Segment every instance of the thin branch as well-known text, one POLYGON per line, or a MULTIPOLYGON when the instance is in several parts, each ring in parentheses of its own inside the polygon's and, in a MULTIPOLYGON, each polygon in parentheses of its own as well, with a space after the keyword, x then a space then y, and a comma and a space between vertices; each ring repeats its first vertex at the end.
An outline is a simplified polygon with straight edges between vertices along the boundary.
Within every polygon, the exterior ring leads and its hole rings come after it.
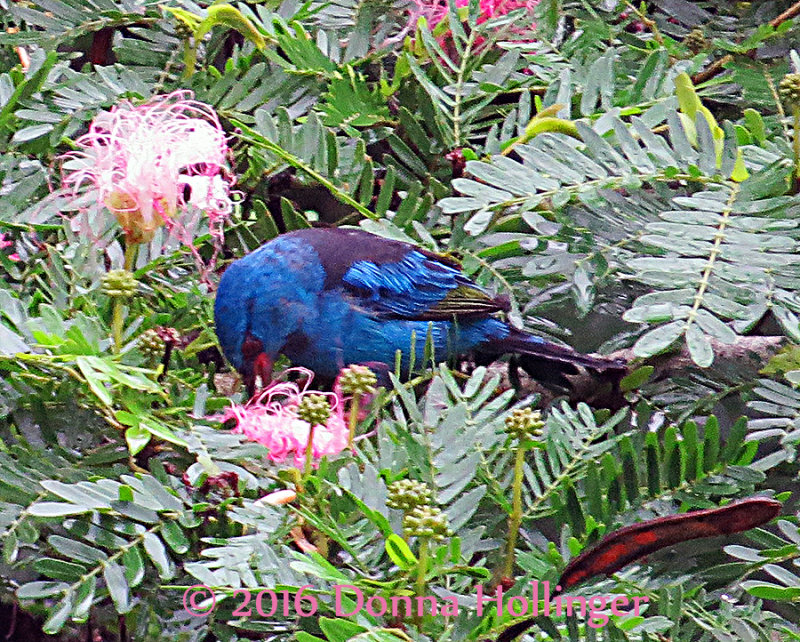
POLYGON ((800 15, 800 2, 796 2, 795 4, 785 11, 778 16, 769 23, 773 28, 777 28, 781 24, 786 21, 800 15))
MULTIPOLYGON (((745 370, 751 369, 757 371, 789 341, 785 336, 744 336, 737 338, 732 344, 726 344, 714 339, 710 340, 715 356, 714 365, 733 363, 745 370)), ((699 367, 693 362, 687 347, 683 345, 680 351, 654 357, 644 361, 635 356, 631 348, 616 351, 606 356, 630 363, 632 367, 648 364, 655 368, 650 381, 667 378, 699 367)), ((619 394, 614 395, 610 385, 595 373, 585 371, 575 375, 567 375, 571 386, 570 397, 571 401, 583 401, 601 406, 606 405, 609 400, 618 398, 619 394)), ((509 376, 509 363, 500 361, 488 366, 491 371, 501 376, 501 387, 506 388, 516 387, 521 395, 541 394, 543 403, 548 404, 556 395, 521 370, 517 376, 509 376)))
POLYGON ((725 71, 725 65, 734 60, 733 55, 727 53, 725 56, 715 61, 703 71, 699 72, 692 77, 692 81, 695 86, 705 82, 725 71))
MULTIPOLYGON (((734 57, 731 53, 726 55, 715 61, 708 67, 704 70, 699 72, 692 77, 693 84, 696 85, 707 81, 721 73, 725 70, 725 65, 732 61, 734 57)), ((798 2, 768 23, 771 27, 776 28, 786 21, 800 15, 800 2, 798 2)), ((756 50, 756 48, 747 51, 744 55, 752 55, 756 50)))

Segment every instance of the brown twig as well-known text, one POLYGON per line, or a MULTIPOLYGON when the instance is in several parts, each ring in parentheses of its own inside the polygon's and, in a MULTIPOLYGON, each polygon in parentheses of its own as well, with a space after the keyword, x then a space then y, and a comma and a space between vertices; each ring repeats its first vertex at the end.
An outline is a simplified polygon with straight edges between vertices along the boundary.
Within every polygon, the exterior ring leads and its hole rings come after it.
POLYGON ((800 14, 800 2, 796 2, 795 4, 785 11, 778 16, 769 23, 773 28, 777 28, 781 24, 787 20, 791 19, 800 14))
POLYGON ((692 78, 693 85, 697 85, 707 81, 724 71, 724 66, 733 60, 733 55, 727 53, 725 56, 715 61, 708 67, 702 71, 697 73, 692 78))
MULTIPOLYGON (((694 75, 692 78, 693 85, 697 85, 707 81, 724 71, 725 65, 732 61, 735 57, 731 54, 728 54, 713 62, 710 66, 694 75)), ((796 2, 794 5, 769 22, 770 27, 776 28, 786 21, 800 15, 800 2, 796 2)), ((756 50, 755 48, 746 52, 745 55, 753 55, 756 50)))
MULTIPOLYGON (((723 343, 711 338, 711 343, 715 357, 715 364, 726 363, 736 363, 741 365, 742 369, 752 368, 757 370, 764 366, 770 358, 788 342, 785 336, 744 336, 738 338, 731 344, 723 343)), ((651 379, 668 377, 685 371, 694 365, 687 347, 684 345, 680 352, 672 353, 648 360, 649 364, 654 366, 655 370, 651 379)), ((635 359, 632 348, 614 352, 608 356, 630 362, 635 359)))
MULTIPOLYGON (((746 336, 737 338, 731 345, 710 339, 715 357, 714 365, 734 363, 743 370, 758 371, 787 343, 786 336, 746 336)), ((632 369, 640 365, 652 365, 655 369, 649 381, 661 380, 696 368, 685 344, 681 350, 641 361, 634 354, 631 348, 616 351, 606 356, 630 363, 632 369)), ((611 389, 611 385, 596 374, 588 371, 566 376, 570 383, 570 398, 571 402, 584 401, 590 404, 605 407, 616 406, 621 400, 619 393, 611 389)), ((489 366, 490 371, 501 376, 501 388, 516 388, 520 395, 542 394, 542 405, 546 405, 557 396, 521 370, 517 373, 509 373, 509 363, 500 361, 489 366)))

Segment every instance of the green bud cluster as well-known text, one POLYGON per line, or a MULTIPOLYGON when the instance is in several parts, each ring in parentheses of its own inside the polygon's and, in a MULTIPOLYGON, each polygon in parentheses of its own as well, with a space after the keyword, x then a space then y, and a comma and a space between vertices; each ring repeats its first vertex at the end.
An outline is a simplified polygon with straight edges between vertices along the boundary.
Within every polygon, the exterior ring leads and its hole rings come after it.
POLYGON ((505 431, 510 435, 520 441, 537 437, 541 435, 544 422, 540 411, 527 408, 522 409, 516 409, 509 414, 505 420, 505 431))
POLYGON ((183 40, 187 40, 195 36, 195 31, 190 25, 185 22, 181 20, 177 20, 174 27, 176 36, 183 40))
POLYGON ((157 359, 162 357, 166 349, 167 345, 176 345, 180 340, 180 335, 174 328, 161 326, 158 326, 142 332, 137 341, 139 350, 147 357, 153 359, 157 359))
POLYGON ((684 39, 684 43, 693 54, 697 54, 707 48, 708 42, 701 27, 695 27, 684 39))
POLYGON ((366 394, 374 392, 377 381, 377 377, 368 367, 360 365, 352 365, 342 370, 339 382, 343 393, 348 395, 357 394, 366 394))
POLYGON ((778 91, 781 99, 788 105, 800 107, 800 73, 791 73, 784 76, 779 85, 778 91))
POLYGON ((159 333, 157 329, 152 328, 143 332, 139 337, 137 341, 138 349, 147 357, 153 359, 158 359, 163 355, 166 347, 166 343, 159 333))
POLYGON ((415 507, 403 517, 403 529, 406 536, 411 537, 428 538, 440 541, 451 534, 447 517, 439 508, 428 505, 415 507))
POLYGON ((135 295, 138 287, 138 283, 132 272, 122 269, 120 270, 112 270, 104 274, 101 280, 101 292, 109 297, 118 298, 130 298, 135 295))
POLYGON ((388 494, 387 505, 391 508, 402 510, 408 512, 417 507, 428 505, 432 499, 432 492, 429 486, 425 483, 409 479, 404 479, 393 482, 388 488, 388 494))
POLYGON ((312 426, 321 425, 326 425, 331 413, 330 405, 325 395, 317 394, 308 394, 303 396, 297 408, 297 416, 308 423, 312 426))

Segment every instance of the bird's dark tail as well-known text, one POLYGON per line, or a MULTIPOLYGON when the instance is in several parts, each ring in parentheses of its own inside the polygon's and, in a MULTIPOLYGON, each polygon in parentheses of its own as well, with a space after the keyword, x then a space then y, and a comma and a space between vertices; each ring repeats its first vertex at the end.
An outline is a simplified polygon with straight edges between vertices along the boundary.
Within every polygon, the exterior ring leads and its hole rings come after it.
POLYGON ((566 388, 571 387, 566 375, 578 375, 582 368, 599 374, 601 379, 618 383, 628 372, 627 362, 600 356, 594 356, 580 353, 571 348, 544 341, 537 337, 518 330, 512 330, 510 334, 501 339, 494 339, 481 345, 480 353, 487 357, 496 358, 503 354, 515 354, 518 365, 537 381, 566 388))

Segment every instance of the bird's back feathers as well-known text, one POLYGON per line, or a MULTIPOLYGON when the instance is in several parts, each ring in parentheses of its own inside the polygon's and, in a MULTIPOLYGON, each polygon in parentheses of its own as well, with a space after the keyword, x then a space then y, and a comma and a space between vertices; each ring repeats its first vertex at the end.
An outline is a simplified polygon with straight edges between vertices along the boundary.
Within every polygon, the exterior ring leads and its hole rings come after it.
POLYGON ((299 230, 284 236, 302 239, 315 250, 326 273, 325 289, 344 288, 360 308, 382 318, 403 318, 411 320, 450 320, 454 317, 488 314, 508 308, 506 300, 493 297, 462 274, 459 264, 451 259, 427 251, 407 243, 383 238, 357 229, 332 228, 299 230))

